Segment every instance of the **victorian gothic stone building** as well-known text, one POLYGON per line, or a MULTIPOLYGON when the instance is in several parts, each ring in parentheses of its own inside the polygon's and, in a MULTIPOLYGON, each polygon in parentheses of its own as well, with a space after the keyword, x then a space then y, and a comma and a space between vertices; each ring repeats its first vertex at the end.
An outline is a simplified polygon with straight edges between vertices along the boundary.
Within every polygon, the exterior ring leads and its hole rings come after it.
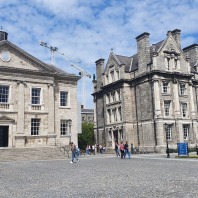
POLYGON ((68 144, 70 140, 77 143, 77 83, 79 77, 65 72, 51 65, 46 64, 32 56, 7 40, 8 33, 0 30, 0 111, 0 147, 33 147, 54 145, 57 140, 65 144, 68 144))
POLYGON ((114 148, 114 142, 127 141, 135 147, 141 149, 146 149, 151 152, 164 152, 168 140, 170 148, 177 149, 177 142, 188 142, 189 147, 195 147, 198 139, 197 117, 198 99, 198 45, 194 44, 182 49, 180 43, 180 30, 176 29, 172 31, 168 31, 165 40, 159 42, 150 46, 149 41, 149 33, 144 33, 136 37, 137 45, 137 54, 130 57, 110 53, 106 66, 104 64, 104 59, 100 59, 96 61, 96 71, 97 79, 93 81, 94 85, 95 119, 95 138, 97 143, 102 144, 106 144, 107 148, 114 148))

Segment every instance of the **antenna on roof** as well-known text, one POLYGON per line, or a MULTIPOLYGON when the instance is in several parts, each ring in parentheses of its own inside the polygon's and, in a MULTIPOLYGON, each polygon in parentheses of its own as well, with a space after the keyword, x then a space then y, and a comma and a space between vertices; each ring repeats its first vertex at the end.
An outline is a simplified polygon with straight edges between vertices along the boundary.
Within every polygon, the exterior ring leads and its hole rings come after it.
POLYGON ((1 25, 1 31, 3 29, 1 25))

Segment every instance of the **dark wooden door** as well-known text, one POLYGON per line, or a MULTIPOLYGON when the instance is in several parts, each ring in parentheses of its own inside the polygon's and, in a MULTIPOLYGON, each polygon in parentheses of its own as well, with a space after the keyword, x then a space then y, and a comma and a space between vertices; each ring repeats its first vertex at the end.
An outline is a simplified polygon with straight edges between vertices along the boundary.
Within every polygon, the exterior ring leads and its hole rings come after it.
POLYGON ((8 128, 10 127, 6 126, 0 126, 0 147, 8 147, 8 128))

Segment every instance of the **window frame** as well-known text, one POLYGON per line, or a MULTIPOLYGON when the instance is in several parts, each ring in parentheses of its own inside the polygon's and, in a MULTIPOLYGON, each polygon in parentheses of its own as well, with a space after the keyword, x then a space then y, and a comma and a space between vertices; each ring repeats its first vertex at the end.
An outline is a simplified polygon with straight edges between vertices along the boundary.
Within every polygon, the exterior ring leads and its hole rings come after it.
POLYGON ((59 108, 70 108, 70 92, 66 90, 60 90, 59 93, 59 108), (61 103, 61 93, 67 93, 67 102, 65 106, 62 106, 61 103))
POLYGON ((71 133, 71 120, 67 119, 61 119, 60 122, 60 136, 69 136, 71 133))
POLYGON ((41 119, 39 118, 31 118, 31 136, 38 136, 39 135, 40 129, 41 119))
POLYGON ((168 94, 169 92, 169 82, 165 81, 163 81, 162 84, 162 93, 164 94, 168 94), (166 87, 165 85, 166 83, 166 87), (166 88, 166 92, 165 90, 166 88))
POLYGON ((171 101, 169 100, 164 100, 164 114, 165 117, 169 117, 171 113, 171 101), (165 105, 167 105, 169 103, 168 111, 167 112, 167 107, 165 105), (167 113, 168 113, 168 114, 167 115, 167 113))
POLYGON ((184 83, 180 83, 179 86, 179 94, 182 95, 186 95, 186 84, 184 83))
POLYGON ((187 116, 188 110, 188 106, 186 102, 181 102, 181 113, 183 118, 186 118, 187 116), (183 108, 185 104, 186 108, 183 108), (184 110, 185 110, 185 111, 184 112, 184 110))
MULTIPOLYGON (((31 105, 36 106, 40 106, 42 103, 42 96, 43 98, 42 94, 42 90, 44 90, 40 87, 31 87, 30 91, 31 89, 31 105), (33 89, 38 90, 40 90, 39 97, 39 103, 33 103, 33 89)), ((38 99, 38 96, 34 96, 37 97, 38 99)))
POLYGON ((9 89, 5 91, 8 93, 5 94, 1 93, 0 98, 0 103, 3 104, 9 104, 10 100, 10 91, 11 93, 10 85, 0 85, 0 89, 2 87, 3 88, 7 88, 9 89), (5 100, 6 100, 4 103, 3 99, 1 102, 2 97, 1 99, 2 95, 5 95, 6 96, 5 100))
POLYGON ((166 130, 166 136, 167 140, 172 140, 172 126, 173 125, 169 124, 165 127, 168 127, 164 130, 166 130))
POLYGON ((189 124, 183 124, 183 134, 184 140, 188 140, 189 136, 189 128, 190 128, 189 124))

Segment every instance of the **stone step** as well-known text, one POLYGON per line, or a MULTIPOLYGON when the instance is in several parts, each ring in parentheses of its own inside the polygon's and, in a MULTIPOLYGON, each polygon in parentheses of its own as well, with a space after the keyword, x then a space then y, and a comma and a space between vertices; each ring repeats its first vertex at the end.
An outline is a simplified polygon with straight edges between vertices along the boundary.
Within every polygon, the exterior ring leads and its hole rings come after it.
POLYGON ((61 149, 57 147, 41 147, 39 148, 1 148, 0 151, 0 162, 15 161, 19 161, 36 160, 40 160, 57 159, 64 159, 68 157, 67 153, 64 153, 63 149, 59 150, 61 149))

